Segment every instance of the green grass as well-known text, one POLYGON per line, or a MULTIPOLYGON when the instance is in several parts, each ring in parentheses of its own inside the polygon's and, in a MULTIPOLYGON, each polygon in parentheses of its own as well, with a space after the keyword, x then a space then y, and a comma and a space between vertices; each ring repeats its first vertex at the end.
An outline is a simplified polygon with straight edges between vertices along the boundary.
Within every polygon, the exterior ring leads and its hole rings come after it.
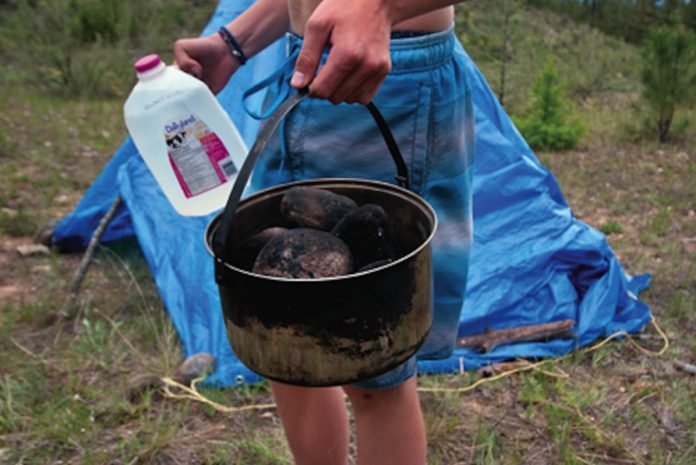
POLYGON ((623 232, 623 228, 619 222, 615 220, 613 220, 599 227, 600 231, 607 235, 612 234, 620 234, 623 232))
POLYGON ((485 421, 480 421, 474 435, 474 442, 477 449, 474 458, 474 462, 478 465, 492 465, 497 464, 501 454, 501 442, 492 425, 485 421))

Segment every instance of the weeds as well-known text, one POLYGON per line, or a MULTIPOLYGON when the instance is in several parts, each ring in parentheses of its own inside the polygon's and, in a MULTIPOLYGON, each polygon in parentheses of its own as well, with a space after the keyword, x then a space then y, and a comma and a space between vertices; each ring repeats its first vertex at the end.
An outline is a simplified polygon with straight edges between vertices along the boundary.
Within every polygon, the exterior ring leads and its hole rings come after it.
POLYGON ((613 220, 608 223, 599 227, 600 231, 607 235, 612 234, 619 234, 623 233, 623 228, 619 222, 615 220, 613 220))
POLYGON ((500 445, 498 437, 493 428, 484 421, 478 423, 478 426, 474 434, 474 441, 476 445, 477 452, 475 454, 475 459, 474 463, 478 465, 492 465, 496 464, 500 454, 500 445))

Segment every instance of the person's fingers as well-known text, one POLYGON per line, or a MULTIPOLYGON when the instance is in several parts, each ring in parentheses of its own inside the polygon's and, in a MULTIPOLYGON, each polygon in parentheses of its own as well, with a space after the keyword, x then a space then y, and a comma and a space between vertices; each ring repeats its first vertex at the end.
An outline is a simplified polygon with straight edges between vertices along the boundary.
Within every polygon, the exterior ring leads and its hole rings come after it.
MULTIPOLYGON (((325 64, 321 68, 318 74, 310 86, 310 94, 316 97, 330 100, 334 103, 339 103, 336 99, 332 98, 335 91, 345 80, 350 79, 350 74, 355 72, 362 59, 361 51, 357 48, 351 45, 337 46, 332 47, 325 64)), ((362 72, 361 79, 366 73, 362 72)))
POLYGON ((371 90, 374 87, 375 75, 362 73, 359 76, 352 74, 337 85, 333 93, 328 98, 332 103, 337 104, 342 102, 349 103, 365 103, 365 94, 371 90))
POLYGON ((356 73, 355 79, 345 79, 334 92, 332 98, 340 101, 344 101, 348 103, 357 103, 366 104, 370 102, 391 69, 391 64, 389 60, 385 60, 378 58, 369 58, 364 62, 360 73, 356 73))
MULTIPOLYGON (((328 85, 321 85, 321 81, 319 81, 320 86, 316 87, 316 80, 309 87, 310 94, 314 97, 325 99, 334 104, 338 104, 346 101, 346 98, 349 94, 351 89, 353 89, 363 81, 367 79, 367 75, 361 74, 362 78, 358 78, 355 74, 334 74, 334 78, 328 82, 328 85)), ((321 77, 323 66, 318 73, 321 77)))
POLYGON ((334 46, 330 52, 325 65, 321 69, 310 87, 310 93, 317 97, 327 99, 335 103, 346 101, 353 102, 358 101, 362 102, 369 98, 368 92, 373 95, 372 89, 383 82, 392 67, 388 53, 384 54, 371 49, 368 45, 355 41, 334 46), (360 88, 361 92, 355 92, 360 88))
POLYGON ((329 25, 322 21, 313 21, 310 19, 307 23, 305 29, 303 43, 296 62, 294 72, 291 81, 291 85, 296 88, 302 88, 307 86, 313 79, 321 59, 324 48, 328 44, 331 30, 329 25))
POLYGON ((348 103, 352 103, 367 104, 371 102, 376 94, 380 86, 379 84, 375 84, 374 80, 365 80, 363 83, 356 87, 354 91, 347 96, 344 100, 348 103))

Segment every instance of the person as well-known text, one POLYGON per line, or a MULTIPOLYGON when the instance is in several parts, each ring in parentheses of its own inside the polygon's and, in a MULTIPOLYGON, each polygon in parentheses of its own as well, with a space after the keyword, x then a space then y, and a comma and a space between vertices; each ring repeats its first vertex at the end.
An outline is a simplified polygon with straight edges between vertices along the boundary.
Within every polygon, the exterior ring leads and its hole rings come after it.
MULTIPOLYGON (((434 271, 434 324, 426 342, 417 355, 419 359, 450 357, 452 352, 464 297, 472 232, 471 197, 471 167, 473 160, 474 125, 469 82, 463 64, 463 50, 453 31, 455 1, 437 0, 258 0, 226 26, 226 31, 199 38, 178 39, 174 44, 175 62, 181 69, 203 80, 217 94, 242 64, 286 33, 290 66, 282 66, 279 92, 308 87, 310 98, 304 100, 285 119, 279 134, 255 166, 251 186, 256 189, 294 180, 331 176, 360 177, 393 182, 395 168, 363 104, 374 102, 386 118, 410 170, 411 189, 426 199, 437 212, 439 225, 432 243, 434 271)), ((424 465, 427 460, 426 434, 417 387, 415 356, 401 366, 375 378, 342 387, 309 388, 269 382, 294 461, 298 465, 344 465, 349 462, 349 419, 344 397, 349 399, 356 425, 357 464, 362 465, 424 465)))

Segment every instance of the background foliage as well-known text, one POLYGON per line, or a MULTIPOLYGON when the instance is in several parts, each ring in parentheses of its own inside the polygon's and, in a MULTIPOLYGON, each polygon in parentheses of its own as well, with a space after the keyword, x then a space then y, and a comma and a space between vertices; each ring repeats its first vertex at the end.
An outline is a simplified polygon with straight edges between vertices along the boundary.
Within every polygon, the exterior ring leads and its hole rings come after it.
POLYGON ((213 1, 155 0, 144 2, 133 0, 19 0, 12 2, 3 2, 4 14, 0 15, 0 56, 5 64, 4 80, 21 80, 53 94, 70 96, 99 97, 123 96, 135 80, 130 63, 140 56, 149 53, 158 53, 167 58, 171 57, 171 47, 175 38, 200 34, 199 28, 212 13, 213 1))
POLYGON ((682 26, 674 27, 666 27, 653 28, 646 38, 642 49, 643 65, 641 71, 641 81, 643 85, 643 97, 652 111, 658 137, 661 142, 665 142, 668 138, 673 119, 677 108, 692 105, 696 99, 696 38, 696 34, 682 26))
POLYGON ((576 147, 584 129, 580 123, 574 117, 571 103, 565 97, 563 89, 552 61, 550 59, 533 85, 534 102, 530 114, 524 117, 515 118, 515 122, 519 130, 530 146, 537 149, 546 150, 566 150, 576 147))

